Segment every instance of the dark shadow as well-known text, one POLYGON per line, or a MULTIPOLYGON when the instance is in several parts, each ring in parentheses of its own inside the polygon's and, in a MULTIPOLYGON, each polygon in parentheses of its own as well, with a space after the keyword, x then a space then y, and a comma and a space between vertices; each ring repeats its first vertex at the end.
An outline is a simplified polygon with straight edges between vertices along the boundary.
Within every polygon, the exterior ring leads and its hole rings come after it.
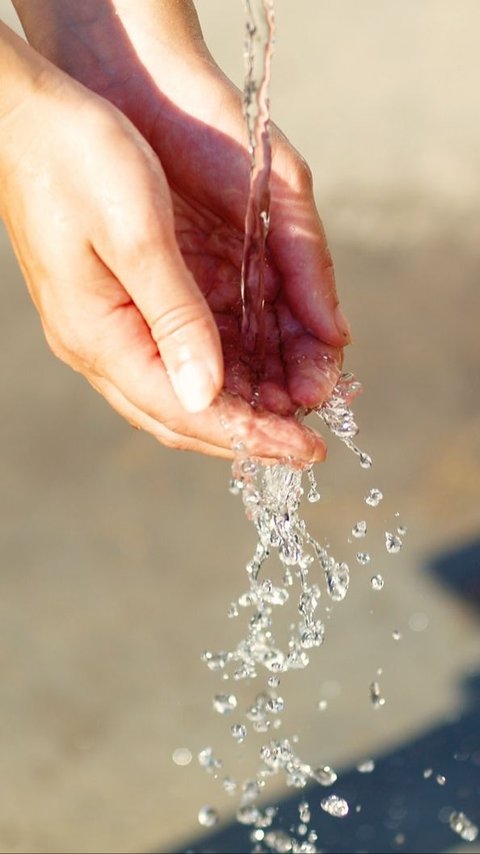
MULTIPOLYGON (((334 789, 312 786, 277 803, 278 813, 273 828, 289 832, 299 825, 299 803, 306 798, 311 804, 313 816, 312 825, 318 832, 317 848, 326 854, 340 854, 344 852, 370 852, 374 854, 395 851, 423 854, 445 851, 466 843, 449 828, 449 817, 453 811, 465 813, 474 824, 480 826, 480 673, 464 683, 465 709, 456 720, 443 721, 434 728, 393 752, 375 757, 375 768, 372 774, 360 774, 356 768, 349 768, 340 774, 334 789), (331 791, 349 801, 349 815, 342 819, 333 818, 319 808, 320 801, 331 791), (444 785, 436 779, 439 772, 447 779, 444 785)), ((438 580, 474 607, 480 606, 480 539, 456 551, 435 558, 427 568, 438 580)), ((238 853, 251 852, 255 844, 250 841, 251 828, 245 828, 236 822, 200 840, 191 840, 175 851, 238 853)), ((480 851, 480 838, 470 849, 480 851)), ((295 833, 299 843, 303 839, 295 833)))

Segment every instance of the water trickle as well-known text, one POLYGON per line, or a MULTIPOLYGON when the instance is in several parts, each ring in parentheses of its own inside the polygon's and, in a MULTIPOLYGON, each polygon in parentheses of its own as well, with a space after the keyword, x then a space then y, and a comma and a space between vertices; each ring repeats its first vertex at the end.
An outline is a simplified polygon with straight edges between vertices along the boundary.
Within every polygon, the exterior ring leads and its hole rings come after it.
POLYGON ((262 363, 264 354, 264 318, 263 314, 265 281, 265 250, 269 224, 270 197, 271 149, 269 130, 269 100, 268 91, 273 48, 274 20, 273 0, 245 0, 246 18, 244 102, 244 113, 246 120, 251 159, 250 188, 245 219, 245 234, 241 278, 241 288, 243 312, 242 329, 243 346, 246 353, 255 354, 262 363))
POLYGON ((339 796, 333 794, 321 800, 321 807, 324 811, 337 818, 343 818, 349 813, 349 807, 347 801, 339 796))
POLYGON ((478 827, 462 812, 453 811, 450 816, 449 821, 450 828, 465 841, 472 842, 476 840, 478 835, 478 827))
POLYGON ((312 466, 307 468, 307 476, 310 484, 310 488, 307 494, 307 498, 310 503, 314 503, 318 502, 322 498, 318 490, 318 486, 315 477, 312 466))
MULTIPOLYGON (((238 721, 229 727, 232 738, 241 745, 250 730, 261 736, 257 772, 242 783, 225 776, 221 782, 226 793, 239 796, 237 821, 252 828, 250 838, 258 850, 316 852, 317 833, 307 827, 312 815, 307 801, 300 802, 299 825, 292 829, 302 840, 282 830, 270 829, 276 813, 274 807, 260 808, 258 801, 270 776, 281 774, 287 786, 302 788, 314 781, 327 788, 337 781, 337 773, 328 765, 313 767, 298 756, 295 737, 280 739, 275 731, 280 725, 285 702, 277 692, 282 674, 307 667, 314 651, 324 643, 325 627, 319 612, 330 615, 334 603, 343 601, 350 583, 350 567, 312 536, 300 512, 303 497, 313 504, 321 499, 312 466, 295 466, 283 461, 266 466, 248 456, 244 443, 237 441, 229 488, 233 495, 241 496, 247 518, 254 524, 257 535, 257 545, 246 567, 247 589, 229 606, 228 617, 246 625, 243 635, 229 652, 205 652, 202 657, 208 668, 225 678, 248 683, 262 675, 266 689, 250 700, 246 713, 247 726, 238 721), (278 607, 286 614, 287 638, 278 636, 277 621, 278 607), (281 565, 281 581, 269 569, 271 558, 277 558, 281 565)), ((265 256, 270 210, 270 178, 271 156, 269 133, 268 90, 273 40, 273 0, 244 0, 247 14, 245 109, 251 158, 250 189, 245 222, 245 236, 241 280, 242 308, 242 346, 254 367, 255 380, 260 380, 265 346, 265 333, 263 316, 265 256)), ((355 454, 364 470, 372 468, 372 458, 355 444, 358 428, 349 403, 361 387, 350 373, 341 374, 330 398, 315 411, 330 432, 355 454)), ((323 810, 338 819, 348 814, 348 802, 333 793, 320 802, 323 810)), ((198 754, 199 765, 216 778, 223 764, 208 746, 198 754)), ((233 693, 215 694, 212 707, 223 717, 239 707, 233 693)), ((377 681, 370 686, 371 701, 376 708, 385 704, 377 681)), ((213 807, 201 807, 205 815, 204 826, 212 826, 219 819, 213 807)), ((367 494, 366 503, 375 508, 384 497, 376 487, 367 494)), ((351 531, 355 538, 366 537, 367 523, 360 519, 351 531)), ((373 771, 373 760, 367 760, 357 768, 362 773, 373 771)), ((357 553, 358 562, 368 564, 371 559, 366 551, 357 553)), ((318 703, 320 712, 327 708, 326 698, 318 703)), ((323 685, 321 694, 332 697, 323 685)))

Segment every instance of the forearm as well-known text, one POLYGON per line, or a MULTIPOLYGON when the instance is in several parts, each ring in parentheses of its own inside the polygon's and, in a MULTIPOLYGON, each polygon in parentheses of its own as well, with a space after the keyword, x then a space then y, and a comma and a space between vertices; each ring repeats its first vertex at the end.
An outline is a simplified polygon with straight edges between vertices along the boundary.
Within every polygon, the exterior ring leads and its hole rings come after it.
POLYGON ((59 67, 79 79, 91 87, 96 75, 98 88, 108 84, 110 78, 117 80, 123 68, 124 75, 129 73, 129 55, 133 64, 138 62, 138 55, 149 64, 149 55, 158 65, 164 55, 203 56, 207 54, 195 8, 191 0, 81 0, 12 0, 30 44, 59 67))
POLYGON ((23 101, 41 85, 41 80, 48 72, 50 65, 4 24, 0 21, 0 79, 3 83, 0 87, 0 123, 4 125, 10 114, 16 111, 23 101))

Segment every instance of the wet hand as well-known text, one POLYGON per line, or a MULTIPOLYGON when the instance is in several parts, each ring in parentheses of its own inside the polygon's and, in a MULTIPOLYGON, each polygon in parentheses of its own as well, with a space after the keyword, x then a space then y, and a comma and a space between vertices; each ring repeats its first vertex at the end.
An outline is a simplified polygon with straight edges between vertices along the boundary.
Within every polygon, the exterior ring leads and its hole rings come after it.
MULTIPOLYGON (((269 457, 292 455, 304 460, 323 457, 323 442, 292 419, 283 419, 269 413, 257 416, 244 401, 231 397, 208 407, 223 386, 223 364, 219 331, 209 308, 178 246, 170 188, 158 159, 139 132, 118 110, 61 74, 43 77, 37 92, 18 107, 0 125, 1 211, 53 353, 79 372, 132 424, 148 431, 167 446, 231 457, 232 440, 243 441, 254 455, 269 457)), ((185 250, 186 229, 179 246, 185 250)))

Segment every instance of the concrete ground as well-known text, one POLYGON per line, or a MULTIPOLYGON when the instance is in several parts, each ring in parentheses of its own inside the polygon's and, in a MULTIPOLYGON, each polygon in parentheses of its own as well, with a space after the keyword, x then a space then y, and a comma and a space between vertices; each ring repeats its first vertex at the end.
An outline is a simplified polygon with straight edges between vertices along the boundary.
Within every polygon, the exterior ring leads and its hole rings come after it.
MULTIPOLYGON (((480 666, 480 412, 479 389, 480 172, 479 5, 475 0, 404 0, 302 0, 298 3, 276 0, 278 24, 272 97, 273 116, 309 161, 315 174, 318 203, 329 235, 340 290, 356 336, 346 362, 366 388, 356 407, 363 445, 374 456, 374 469, 366 474, 344 448, 331 443, 330 460, 317 472, 323 501, 306 509, 311 530, 346 552, 350 526, 366 513, 363 497, 370 486, 380 486, 386 499, 373 518, 368 545, 386 584, 381 594, 370 590, 370 568, 355 570, 349 597, 333 611, 326 642, 307 671, 283 680, 287 711, 282 732, 299 734, 299 753, 312 762, 331 764, 355 782, 355 796, 379 811, 323 850, 453 850, 459 841, 445 823, 445 810, 462 809, 480 824, 480 723, 478 685, 480 666), (382 785, 355 773, 356 762, 375 757, 379 771, 408 755, 410 776, 380 811, 382 785), (409 531, 401 554, 385 559, 381 538, 397 512, 409 531), (379 667, 386 706, 375 713, 368 700, 368 688, 379 667), (398 799, 406 796, 414 789, 405 841, 399 841, 398 799), (422 776, 426 766, 447 778, 444 786, 422 776), (320 698, 329 700, 325 713, 316 709, 320 698)), ((235 806, 196 765, 175 766, 171 752, 185 746, 194 754, 211 743, 235 777, 258 746, 252 737, 236 752, 226 723, 211 710, 211 695, 220 685, 200 661, 201 650, 227 648, 239 633, 236 623, 225 616, 229 603, 245 586, 243 567, 254 541, 239 501, 227 494, 228 464, 168 451, 121 421, 83 380, 50 356, 5 234, 0 234, 0 264, 4 309, 1 314, 0 641, 0 852, 164 852, 191 845, 203 851, 196 814, 202 803, 216 804, 226 825, 235 806)), ((197 4, 210 48, 227 72, 242 81, 242 4, 203 0, 197 4)), ((0 0, 0 16, 9 17, 9 3, 0 0)))

